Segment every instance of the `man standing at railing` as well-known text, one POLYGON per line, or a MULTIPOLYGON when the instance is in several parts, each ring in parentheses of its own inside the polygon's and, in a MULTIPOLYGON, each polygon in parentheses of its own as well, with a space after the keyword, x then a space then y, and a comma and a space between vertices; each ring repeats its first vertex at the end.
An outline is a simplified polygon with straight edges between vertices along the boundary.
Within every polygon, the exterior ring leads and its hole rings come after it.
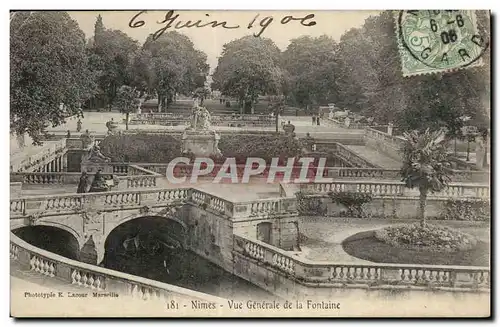
POLYGON ((89 183, 88 176, 86 172, 82 172, 78 186, 77 191, 77 193, 86 193, 89 183))

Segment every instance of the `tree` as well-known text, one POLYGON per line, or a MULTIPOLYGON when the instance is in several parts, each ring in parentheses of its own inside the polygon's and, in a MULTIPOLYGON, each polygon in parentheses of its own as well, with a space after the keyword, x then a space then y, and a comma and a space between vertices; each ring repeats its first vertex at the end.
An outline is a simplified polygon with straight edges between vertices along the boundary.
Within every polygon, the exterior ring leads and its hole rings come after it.
POLYGON ((33 140, 34 144, 40 144, 40 137, 49 125, 57 126, 65 122, 65 118, 78 112, 82 103, 91 97, 95 92, 95 79, 89 68, 86 50, 85 36, 76 23, 66 12, 19 12, 11 19, 10 46, 10 117, 11 129, 19 135, 28 134, 33 140))
POLYGON ((123 85, 118 89, 117 94, 114 100, 113 104, 120 112, 125 113, 126 117, 126 130, 128 130, 129 114, 135 110, 139 106, 138 92, 136 89, 126 85, 123 85))
POLYGON ((283 96, 273 96, 269 104, 269 106, 270 112, 274 114, 275 120, 276 133, 279 133, 279 116, 283 114, 286 104, 285 97, 283 96))
POLYGON ((450 181, 450 172, 447 168, 451 166, 446 150, 445 137, 444 131, 440 130, 432 132, 428 129, 422 133, 415 130, 410 133, 404 133, 405 142, 402 150, 403 154, 403 164, 400 172, 402 179, 408 188, 418 187, 420 195, 419 202, 419 213, 422 223, 425 224, 425 209, 428 192, 438 192, 444 189, 450 181))
POLYGON ((337 98, 335 80, 336 75, 335 66, 335 56, 337 45, 335 41, 327 36, 322 36, 315 38, 308 36, 303 36, 292 40, 282 56, 282 63, 283 67, 287 72, 287 88, 289 89, 288 96, 296 104, 303 107, 315 104, 327 104, 330 102, 337 102, 337 98))
POLYGON ((225 95, 237 98, 242 111, 251 110, 257 100, 259 95, 272 94, 278 94, 281 89, 283 78, 283 72, 280 66, 280 50, 271 39, 251 36, 245 36, 245 37, 232 41, 224 45, 222 54, 218 61, 218 64, 213 75, 213 89, 219 89, 225 95))
POLYGON ((96 21, 94 31, 94 37, 90 40, 89 54, 92 58, 92 68, 98 76, 99 94, 101 104, 105 106, 111 105, 117 93, 118 88, 122 85, 131 85, 133 79, 131 66, 132 66, 134 57, 139 47, 138 42, 119 30, 106 29, 102 22, 102 18, 99 14, 96 21))
POLYGON ((138 74, 142 79, 138 82, 157 94, 159 109, 168 107, 172 103, 176 93, 191 94, 196 88, 204 85, 209 68, 206 54, 194 48, 192 41, 186 36, 174 31, 162 34, 156 41, 151 34, 145 42, 134 64, 136 68, 143 70, 138 74))

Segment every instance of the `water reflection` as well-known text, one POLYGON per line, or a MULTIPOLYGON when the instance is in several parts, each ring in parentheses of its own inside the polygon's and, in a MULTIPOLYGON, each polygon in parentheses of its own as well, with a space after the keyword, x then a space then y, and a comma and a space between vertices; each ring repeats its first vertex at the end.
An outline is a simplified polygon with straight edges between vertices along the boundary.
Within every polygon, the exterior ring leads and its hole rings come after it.
POLYGON ((250 299, 258 300, 265 299, 275 299, 275 296, 252 284, 227 272, 218 266, 190 251, 180 249, 170 250, 164 247, 153 252, 150 250, 142 250, 138 252, 131 251, 119 253, 112 251, 107 251, 102 264, 104 267, 178 286, 205 293, 229 299, 245 300, 250 299))

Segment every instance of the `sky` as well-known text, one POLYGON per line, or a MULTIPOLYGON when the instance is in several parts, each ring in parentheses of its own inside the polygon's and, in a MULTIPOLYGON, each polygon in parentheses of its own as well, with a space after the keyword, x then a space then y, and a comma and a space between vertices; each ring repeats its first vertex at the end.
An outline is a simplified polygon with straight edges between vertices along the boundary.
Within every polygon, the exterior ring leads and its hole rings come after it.
MULTIPOLYGON (((274 11, 174 11, 179 15, 174 21, 173 26, 179 21, 185 22, 189 20, 195 22, 201 19, 201 25, 215 20, 219 22, 227 21, 226 26, 231 27, 239 26, 239 28, 225 29, 221 26, 214 28, 210 26, 199 28, 182 28, 177 31, 190 37, 196 48, 206 53, 211 70, 216 69, 217 59, 221 54, 223 45, 235 39, 248 35, 259 33, 262 29, 260 22, 264 26, 269 23, 260 36, 272 39, 280 49, 285 50, 291 39, 304 35, 317 36, 325 34, 339 41, 342 34, 351 28, 361 26, 369 16, 379 14, 375 11, 292 11, 288 12, 274 11), (317 23, 313 26, 303 26, 300 20, 290 20, 290 16, 297 18, 302 18, 314 13, 314 17, 304 20, 303 24, 317 23), (282 19, 289 20, 285 25, 281 23, 282 19), (254 21, 252 28, 247 27, 254 21)), ((139 15, 135 21, 138 26, 141 21, 145 23, 140 27, 132 28, 128 24, 139 11, 73 11, 69 13, 78 23, 88 39, 93 36, 96 17, 100 14, 103 20, 104 26, 109 29, 118 29, 142 43, 148 35, 164 27, 166 23, 160 24, 168 11, 148 11, 139 15)), ((175 30, 172 26, 166 31, 175 30)))

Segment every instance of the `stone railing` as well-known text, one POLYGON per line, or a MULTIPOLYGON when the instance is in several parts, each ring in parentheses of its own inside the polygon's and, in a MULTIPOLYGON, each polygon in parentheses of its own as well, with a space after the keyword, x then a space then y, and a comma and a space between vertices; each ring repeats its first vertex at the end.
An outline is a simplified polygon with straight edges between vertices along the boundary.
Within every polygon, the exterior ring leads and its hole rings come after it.
POLYGON ((132 118, 135 119, 141 120, 168 119, 176 119, 174 118, 181 119, 189 119, 190 114, 183 114, 163 113, 154 112, 150 113, 140 113, 134 114, 132 118))
POLYGON ((234 234, 234 251, 239 254, 248 257, 285 275, 299 282, 306 283, 320 284, 330 286, 345 287, 346 285, 376 288, 399 285, 412 288, 440 288, 448 290, 459 290, 468 289, 484 291, 490 291, 490 269, 485 267, 444 266, 430 265, 390 264, 375 263, 363 264, 332 262, 317 262, 294 256, 289 252, 280 249, 269 244, 240 235, 234 234))
POLYGON ((346 126, 345 122, 335 118, 326 117, 326 122, 328 122, 338 127, 352 129, 362 129, 370 125, 367 124, 365 123, 357 123, 351 120, 349 126, 346 126))
POLYGON ((343 168, 335 167, 326 167, 325 170, 325 175, 332 178, 339 179, 383 179, 388 180, 395 179, 400 180, 400 169, 367 168, 359 168, 341 167, 343 168))
MULTIPOLYGON (((369 193, 375 196, 384 196, 399 197, 403 196, 410 197, 415 197, 419 195, 418 188, 406 188, 404 182, 372 181, 358 181, 338 180, 330 182, 308 183, 300 184, 300 189, 306 193, 323 195, 332 192, 346 192, 369 193)), ((471 198, 490 199, 490 190, 489 185, 450 183, 447 188, 439 192, 433 193, 429 193, 429 198, 471 198)))
POLYGON ((363 168, 382 168, 370 162, 365 158, 359 155, 353 151, 341 144, 340 143, 336 143, 335 148, 335 153, 341 157, 341 158, 358 167, 363 168))
POLYGON ((160 176, 162 175, 154 171, 152 171, 141 166, 133 164, 129 164, 128 167, 127 171, 127 175, 153 175, 160 176))
POLYGON ((247 115, 235 114, 233 115, 213 115, 211 121, 212 125, 217 126, 245 127, 248 126, 256 126, 267 127, 275 125, 275 118, 267 115, 247 115))
POLYGON ((120 175, 120 174, 124 175, 128 175, 129 164, 127 163, 126 163, 113 162, 109 164, 113 167, 113 173, 116 174, 120 175))
MULTIPOLYGON (((400 169, 369 168, 339 167, 326 167, 325 170, 324 176, 336 179, 372 179, 395 180, 401 180, 400 169)), ((463 182, 484 183, 488 183, 490 179, 490 173, 486 171, 458 170, 449 169, 450 173, 451 182, 463 182)))
POLYGON ((89 209, 96 210, 102 208, 120 210, 124 208, 136 208, 145 206, 158 207, 177 202, 189 202, 206 210, 232 218, 247 218, 260 217, 278 214, 297 214, 295 197, 263 199, 239 202, 233 202, 193 188, 179 188, 177 189, 156 189, 116 191, 78 194, 70 194, 39 196, 30 196, 10 199, 10 215, 13 219, 24 217, 50 216, 55 214, 76 213, 89 209))
POLYGON ((10 212, 11 218, 42 215, 49 216, 55 214, 74 213, 83 211, 90 208, 94 209, 103 208, 110 209, 114 208, 118 209, 134 207, 149 206, 162 206, 168 203, 186 201, 189 197, 189 189, 162 189, 126 191, 116 191, 92 193, 52 195, 40 196, 30 196, 10 200, 10 212))
POLYGON ((221 198, 217 196, 195 189, 190 189, 190 202, 204 209, 224 216, 231 217, 233 216, 233 207, 234 207, 232 202, 221 198))
POLYGON ((33 246, 11 233, 10 238, 10 259, 20 266, 20 268, 53 279, 61 284, 94 291, 115 292, 122 296, 150 301, 189 300, 197 300, 208 301, 222 304, 223 299, 217 297, 145 278, 73 260, 67 258, 33 246))
POLYGON ((296 201, 296 197, 280 197, 278 198, 271 198, 248 201, 242 201, 233 204, 233 208, 232 217, 237 220, 239 218, 267 217, 277 215, 297 215, 296 201))
POLYGON ((404 140, 401 138, 394 136, 392 136, 386 133, 377 130, 370 127, 366 127, 365 130, 365 135, 368 139, 369 138, 382 141, 387 144, 391 145, 394 149, 400 149, 404 144, 404 140))
POLYGON ((157 186, 157 181, 158 175, 130 175, 128 176, 124 176, 120 177, 120 180, 126 180, 126 187, 129 188, 149 188, 149 187, 153 188, 157 186))

